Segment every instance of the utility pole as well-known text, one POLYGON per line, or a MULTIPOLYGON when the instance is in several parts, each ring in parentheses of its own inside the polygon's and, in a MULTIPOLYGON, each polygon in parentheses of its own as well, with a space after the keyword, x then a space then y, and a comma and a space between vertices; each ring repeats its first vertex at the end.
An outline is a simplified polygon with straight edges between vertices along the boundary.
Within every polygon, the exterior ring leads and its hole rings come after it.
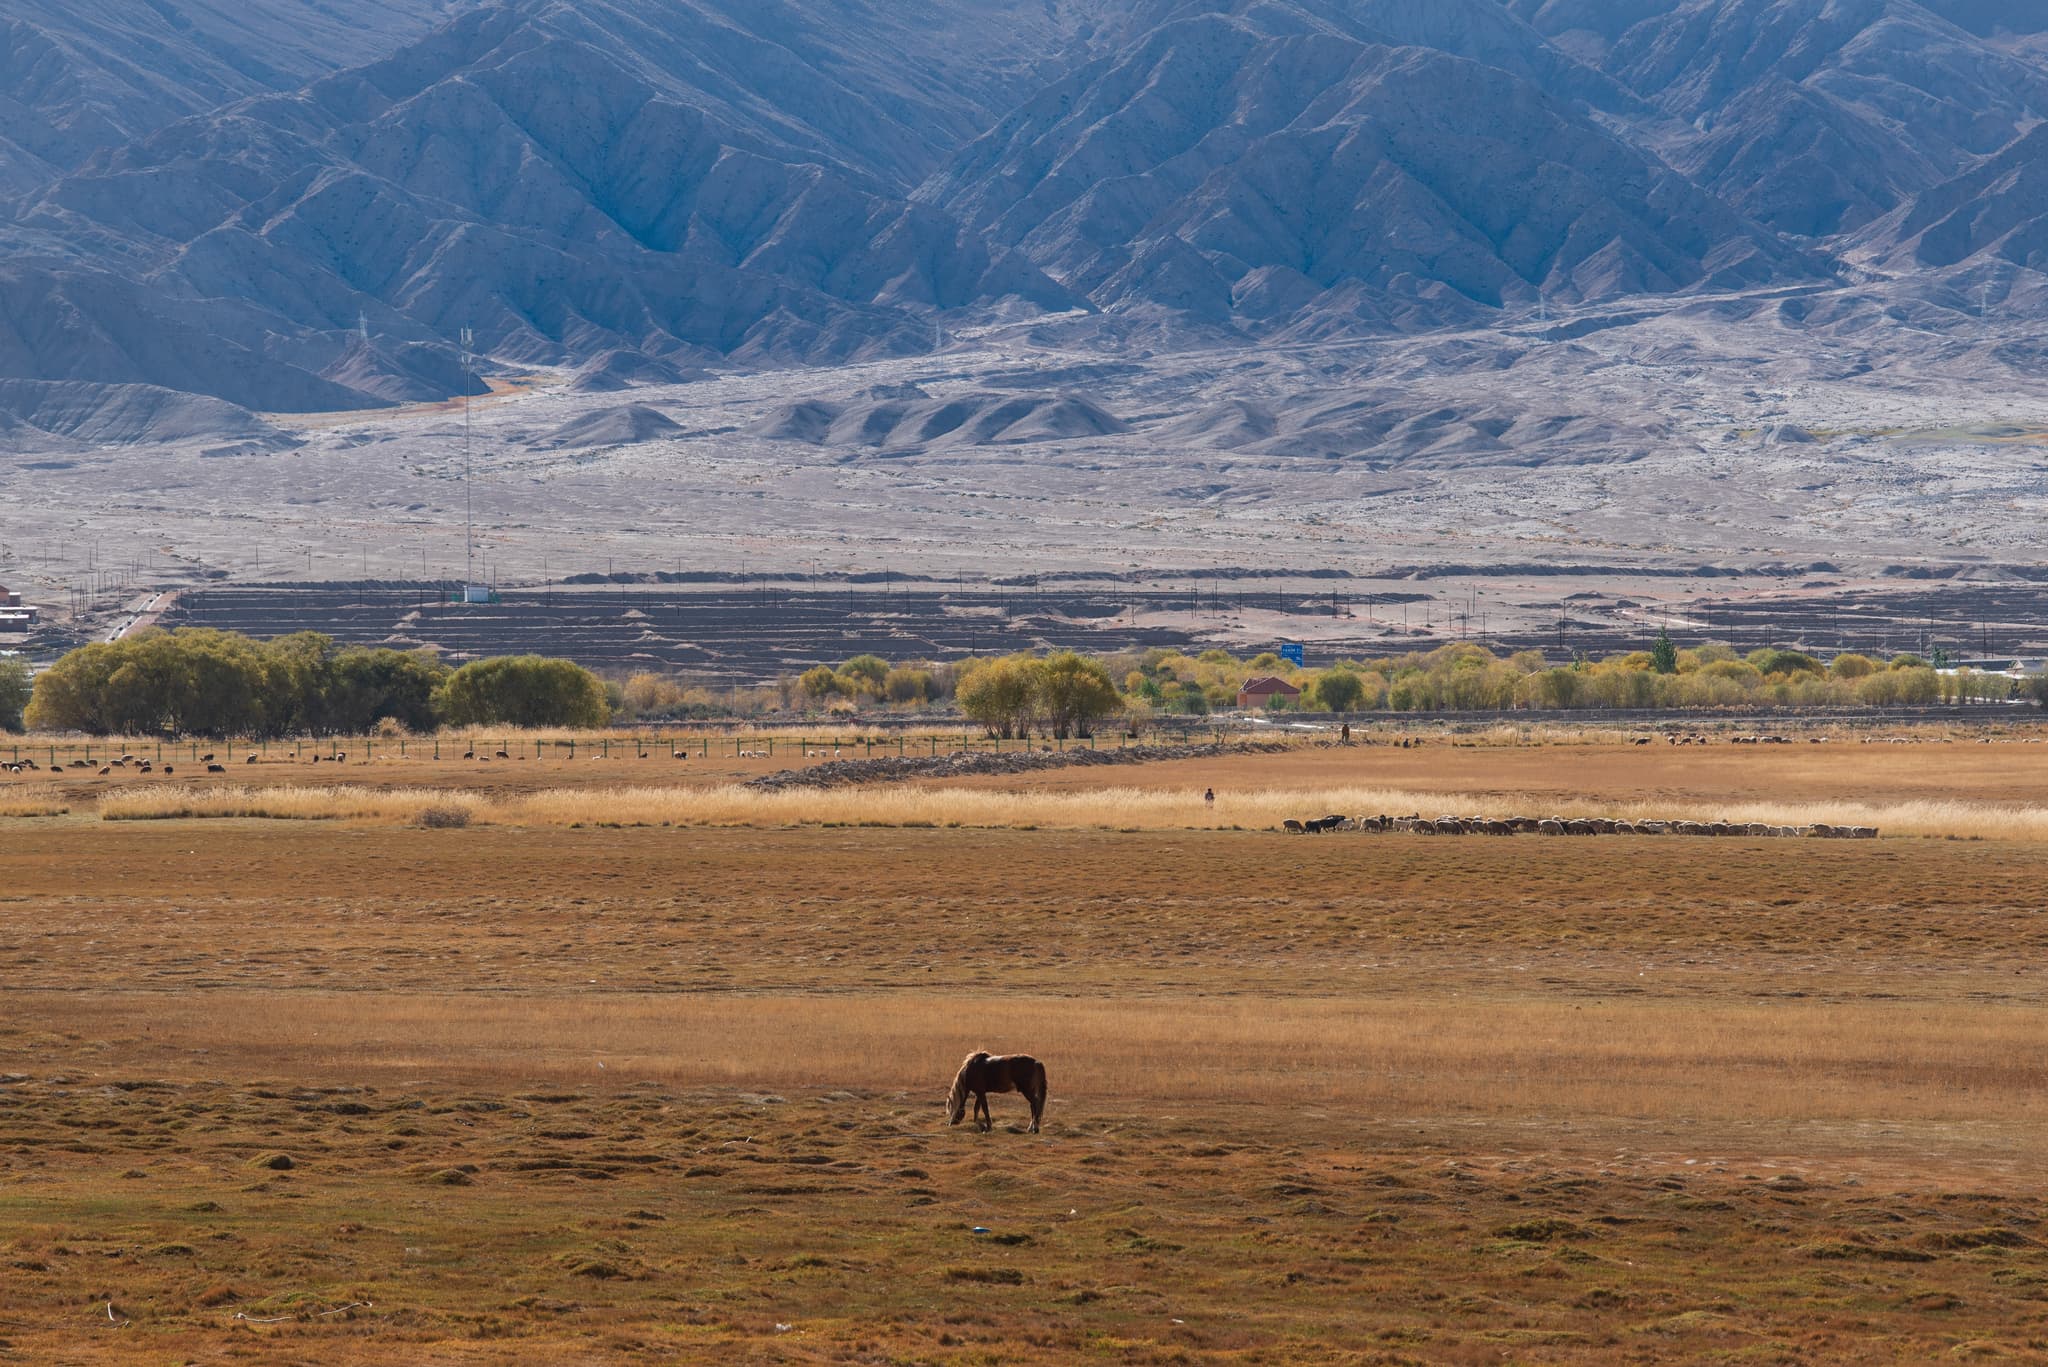
POLYGON ((465 567, 465 599, 469 588, 475 581, 473 562, 473 504, 471 488, 473 377, 473 330, 465 325, 460 332, 465 380, 464 411, 465 567))

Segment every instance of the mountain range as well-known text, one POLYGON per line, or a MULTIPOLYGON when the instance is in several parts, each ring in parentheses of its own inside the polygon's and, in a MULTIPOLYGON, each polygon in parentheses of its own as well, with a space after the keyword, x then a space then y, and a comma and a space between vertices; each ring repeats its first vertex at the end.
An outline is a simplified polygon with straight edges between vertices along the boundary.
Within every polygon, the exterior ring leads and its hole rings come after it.
MULTIPOLYGON (((1152 336, 1217 346, 1492 325, 1559 307, 1865 283, 1925 300, 2042 296, 2014 282, 2048 251, 2048 18, 2007 0, 461 0, 0 0, 0 400, 16 438, 53 412, 78 432, 181 432, 224 411, 314 412, 391 406, 480 391, 457 342, 471 328, 482 370, 579 366, 593 390, 720 368, 816 365, 917 354, 980 320, 1038 318, 1075 336, 1152 336), (123 416, 94 425, 95 394, 123 416)), ((851 411, 792 416, 789 432, 883 421, 851 411)), ((931 415, 884 407, 892 431, 931 415)), ((1046 431, 1098 419, 1062 408, 1046 431)))

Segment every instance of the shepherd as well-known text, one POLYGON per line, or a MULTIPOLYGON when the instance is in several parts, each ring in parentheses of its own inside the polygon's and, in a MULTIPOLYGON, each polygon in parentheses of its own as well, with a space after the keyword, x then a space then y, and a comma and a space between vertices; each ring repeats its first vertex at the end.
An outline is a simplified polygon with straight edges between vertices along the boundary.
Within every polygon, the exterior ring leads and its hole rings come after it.
POLYGON ((1021 1093, 1031 1107, 1030 1133, 1038 1133, 1048 1090, 1046 1070, 1042 1063, 1028 1055, 992 1056, 984 1051, 977 1051, 966 1058, 954 1079, 948 1101, 950 1125, 958 1125, 965 1116, 969 1093, 974 1097, 976 1127, 983 1132, 991 1131, 993 1124, 987 1101, 987 1093, 1021 1093))

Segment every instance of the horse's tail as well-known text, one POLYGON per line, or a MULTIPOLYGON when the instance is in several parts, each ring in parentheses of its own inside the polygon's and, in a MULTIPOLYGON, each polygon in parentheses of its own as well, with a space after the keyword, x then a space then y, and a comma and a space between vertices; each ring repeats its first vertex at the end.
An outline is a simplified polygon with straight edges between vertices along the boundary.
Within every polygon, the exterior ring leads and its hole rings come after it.
POLYGON ((1041 1106, 1048 1096, 1048 1077, 1046 1068, 1042 1061, 1033 1057, 1029 1083, 1031 1090, 1031 1099, 1041 1106))

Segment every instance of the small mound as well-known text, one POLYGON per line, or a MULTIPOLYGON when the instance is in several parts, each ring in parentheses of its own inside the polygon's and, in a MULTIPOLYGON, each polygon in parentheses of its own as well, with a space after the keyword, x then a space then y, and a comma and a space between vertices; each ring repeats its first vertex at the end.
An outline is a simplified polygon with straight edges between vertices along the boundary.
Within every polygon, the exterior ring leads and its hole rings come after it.
POLYGON ((641 352, 614 348, 600 354, 581 367, 568 387, 572 392, 587 393, 617 392, 636 387, 682 383, 698 377, 699 372, 686 372, 664 359, 641 352))
POLYGON ((0 410, 9 414, 13 424, 88 445, 158 444, 201 439, 233 439, 262 443, 275 450, 293 445, 289 437, 248 410, 219 399, 147 385, 41 381, 12 379, 0 381, 0 410))
POLYGON ((890 386, 870 390, 845 403, 814 400, 783 406, 747 429, 751 435, 816 445, 906 451, 934 448, 1002 445, 1095 438, 1128 432, 1125 422, 1087 399, 1064 394, 1016 394, 979 391, 939 398, 927 397, 913 386, 890 386))
POLYGON ((629 404, 582 415, 567 422, 529 443, 538 450, 569 449, 635 444, 670 436, 681 431, 681 426, 659 411, 646 405, 629 404))

